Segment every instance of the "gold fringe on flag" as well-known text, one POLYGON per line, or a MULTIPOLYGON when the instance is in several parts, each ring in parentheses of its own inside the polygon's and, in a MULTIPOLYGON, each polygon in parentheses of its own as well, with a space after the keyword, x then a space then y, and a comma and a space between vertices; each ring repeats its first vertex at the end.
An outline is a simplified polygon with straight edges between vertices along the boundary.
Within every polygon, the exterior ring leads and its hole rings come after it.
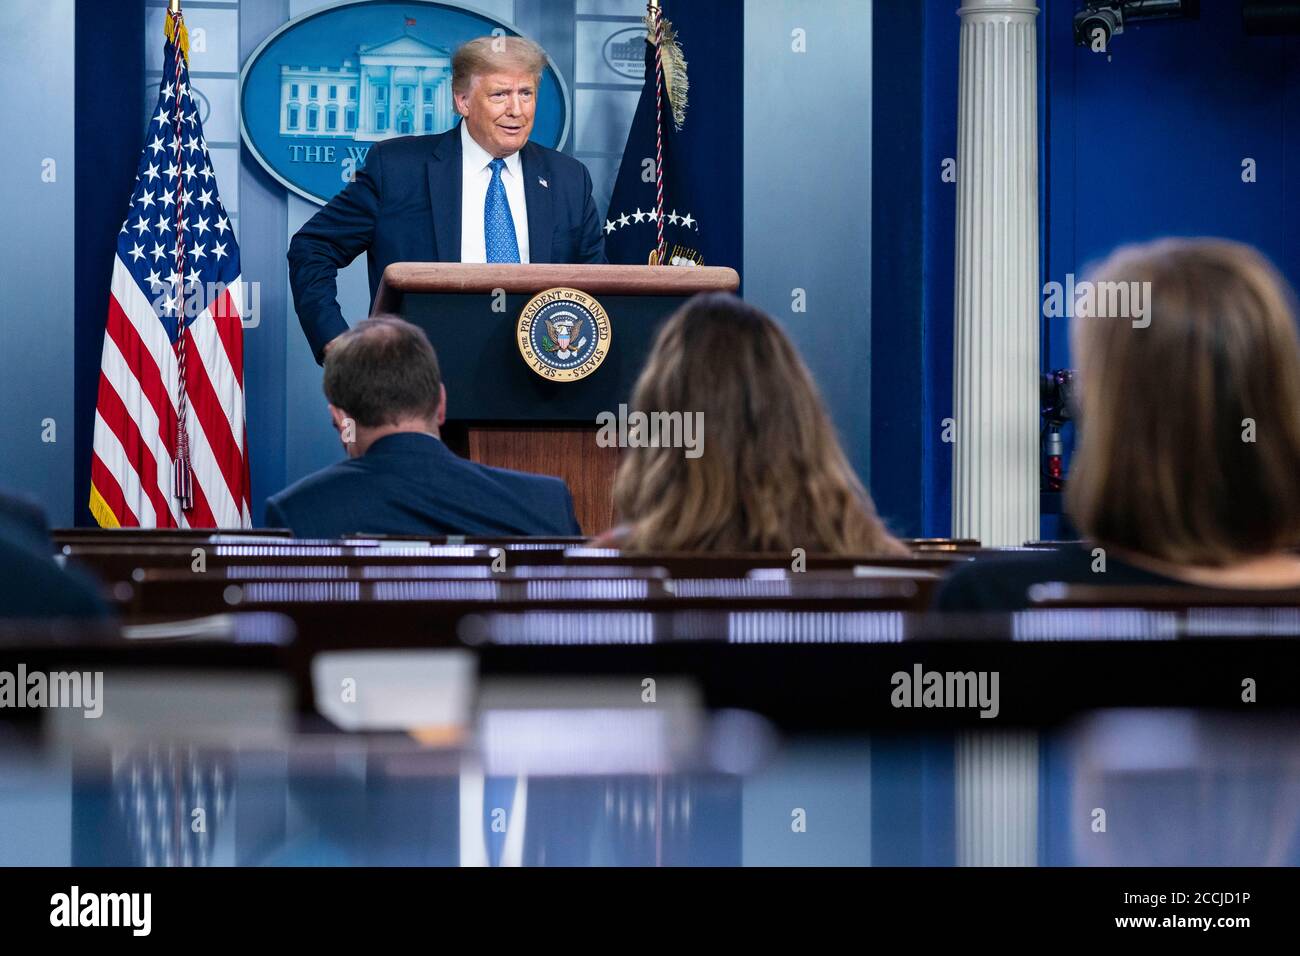
MULTIPOLYGON (((188 32, 184 25, 182 18, 167 16, 164 20, 164 30, 167 41, 176 42, 174 34, 177 25, 179 25, 180 38, 178 44, 187 64, 188 64, 189 43, 188 32)), ((179 4, 176 4, 177 12, 179 12, 179 4)))
POLYGON ((89 508, 93 516, 101 528, 120 528, 120 521, 92 482, 90 490, 89 508))
POLYGON ((674 128, 679 131, 683 127, 687 105, 689 86, 686 61, 675 30, 667 19, 650 12, 644 19, 648 41, 655 44, 657 38, 661 53, 665 87, 673 117, 674 128), (659 32, 656 39, 656 19, 659 32))

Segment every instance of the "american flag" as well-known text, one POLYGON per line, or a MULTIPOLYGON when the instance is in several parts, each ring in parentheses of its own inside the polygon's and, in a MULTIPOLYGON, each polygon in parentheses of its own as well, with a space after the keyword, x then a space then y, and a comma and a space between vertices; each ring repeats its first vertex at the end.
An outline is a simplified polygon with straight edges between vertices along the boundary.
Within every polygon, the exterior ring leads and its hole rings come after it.
POLYGON ((90 509, 101 527, 249 527, 250 496, 243 388, 243 337, 239 311, 244 302, 238 249, 228 215, 220 199, 188 74, 186 34, 180 14, 167 14, 163 74, 155 113, 150 119, 128 214, 120 230, 114 262, 98 392, 91 469, 90 509))

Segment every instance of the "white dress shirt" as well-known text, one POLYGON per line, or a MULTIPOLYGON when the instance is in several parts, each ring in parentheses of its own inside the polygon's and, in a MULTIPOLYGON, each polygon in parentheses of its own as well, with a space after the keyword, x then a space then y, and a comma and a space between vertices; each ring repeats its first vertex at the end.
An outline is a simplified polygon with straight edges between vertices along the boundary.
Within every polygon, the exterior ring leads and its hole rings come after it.
MULTIPOLYGON (((480 146, 469 133, 467 122, 460 122, 463 160, 462 175, 461 248, 460 261, 466 263, 483 263, 487 262, 484 227, 484 211, 487 192, 492 176, 490 164, 494 157, 480 146)), ((529 263, 529 249, 526 200, 520 154, 516 153, 504 158, 505 166, 502 171, 502 178, 514 225, 521 263, 529 263)))

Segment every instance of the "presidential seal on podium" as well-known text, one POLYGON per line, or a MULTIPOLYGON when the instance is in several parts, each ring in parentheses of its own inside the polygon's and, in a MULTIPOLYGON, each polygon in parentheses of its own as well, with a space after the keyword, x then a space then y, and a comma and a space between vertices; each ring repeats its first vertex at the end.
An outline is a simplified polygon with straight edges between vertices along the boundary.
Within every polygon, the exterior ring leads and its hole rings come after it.
POLYGON ((593 297, 573 288, 557 287, 538 292, 524 307, 517 323, 517 341, 523 359, 538 375, 553 381, 576 381, 591 375, 600 365, 608 353, 612 338, 610 322, 607 313, 593 297))

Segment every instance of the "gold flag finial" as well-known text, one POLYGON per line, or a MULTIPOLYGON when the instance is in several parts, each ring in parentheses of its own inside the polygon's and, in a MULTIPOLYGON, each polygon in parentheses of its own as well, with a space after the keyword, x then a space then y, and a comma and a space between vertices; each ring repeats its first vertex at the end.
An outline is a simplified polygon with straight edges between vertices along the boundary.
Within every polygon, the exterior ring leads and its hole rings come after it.
POLYGON ((187 64, 189 51, 188 32, 184 25, 180 7, 180 0, 169 0, 169 16, 164 19, 164 31, 167 39, 177 44, 187 64), (173 35, 179 26, 179 37, 173 35))
POLYGON ((674 129, 680 130, 684 123, 688 97, 689 85, 687 74, 687 64, 672 23, 662 16, 658 0, 649 0, 648 12, 645 18, 647 41, 660 48, 665 90, 672 113, 674 129))

